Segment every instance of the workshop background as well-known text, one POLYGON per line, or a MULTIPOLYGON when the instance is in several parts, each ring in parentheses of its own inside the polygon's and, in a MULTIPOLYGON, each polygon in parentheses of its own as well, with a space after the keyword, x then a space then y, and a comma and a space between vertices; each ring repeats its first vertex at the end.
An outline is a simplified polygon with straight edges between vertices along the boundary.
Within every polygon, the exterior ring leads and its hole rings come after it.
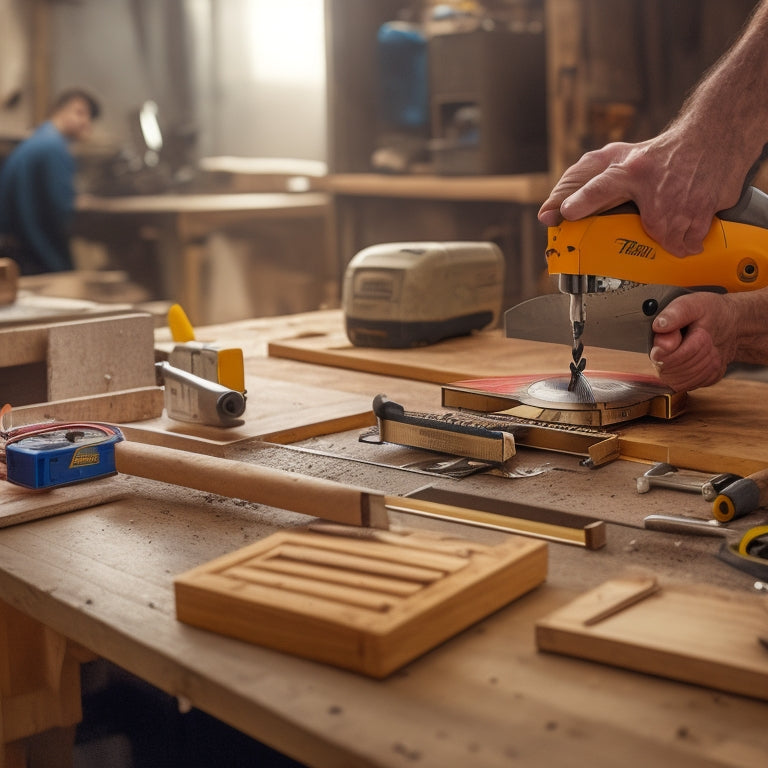
MULTIPOLYGON (((373 244, 407 240, 480 240, 496 243, 505 259, 504 307, 551 289, 544 275, 544 234, 535 213, 561 172, 587 150, 613 140, 637 141, 655 134, 672 118, 690 89, 734 37, 757 2, 745 0, 452 0, 0 0, 0 162, 43 117, 54 94, 75 85, 94 91, 104 107, 91 141, 75 148, 80 167, 74 245, 78 269, 72 273, 21 278, 21 290, 52 296, 130 304, 150 310, 161 326, 171 303, 180 301, 195 326, 340 306, 344 268, 357 252, 373 244)), ((180 718, 177 701, 116 670, 93 665, 85 676, 85 716, 79 732, 79 765, 129 766, 132 747, 144 765, 240 764, 296 765, 195 710, 180 718), (100 763, 101 749, 111 750, 112 759, 100 763), (233 755, 215 752, 224 741, 233 755)), ((46 398, 27 391, 33 403, 46 398)))
POLYGON ((504 299, 507 306, 549 288, 541 279, 543 237, 534 213, 559 173, 585 151, 611 140, 638 140, 656 133, 674 115, 691 86, 726 47, 756 4, 749 0, 453 0, 225 0, 0 0, 5 42, 0 53, 0 147, 5 154, 44 116, 51 98, 63 88, 78 85, 96 93, 105 107, 92 141, 79 148, 81 191, 93 196, 76 218, 75 254, 81 274, 35 281, 37 290, 94 298, 152 302, 185 301, 195 323, 211 323, 339 306, 343 269, 357 251, 373 243, 406 240, 487 240, 500 245, 507 264, 504 299), (230 221, 222 214, 190 233, 173 198, 158 212, 154 195, 228 193, 308 195, 301 213, 285 214, 303 200, 261 200, 259 214, 230 221), (147 145, 146 118, 156 121, 163 144, 157 152, 147 145))

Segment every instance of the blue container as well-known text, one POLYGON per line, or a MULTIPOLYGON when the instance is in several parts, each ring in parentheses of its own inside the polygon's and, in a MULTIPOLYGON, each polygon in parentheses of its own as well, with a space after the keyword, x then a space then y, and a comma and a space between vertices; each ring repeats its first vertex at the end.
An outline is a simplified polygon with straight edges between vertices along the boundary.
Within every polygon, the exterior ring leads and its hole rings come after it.
POLYGON ((382 25, 378 31, 377 40, 379 79, 379 105, 382 127, 388 130, 411 133, 427 133, 429 124, 428 60, 426 39, 419 25, 400 21, 392 21, 382 25))

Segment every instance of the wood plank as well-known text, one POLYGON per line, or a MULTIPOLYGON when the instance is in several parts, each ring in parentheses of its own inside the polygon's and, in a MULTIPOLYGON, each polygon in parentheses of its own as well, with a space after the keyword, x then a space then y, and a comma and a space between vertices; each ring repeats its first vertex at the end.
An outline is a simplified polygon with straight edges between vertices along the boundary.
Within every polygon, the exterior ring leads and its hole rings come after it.
MULTIPOLYGON (((277 550, 274 556, 302 562, 337 567, 364 573, 373 573, 393 578, 399 578, 426 583, 430 583, 442 577, 444 573, 440 570, 383 560, 371 556, 366 553, 352 554, 332 550, 318 549, 308 546, 299 546, 286 544, 277 550)), ((354 541, 354 546, 359 547, 367 542, 354 541)))
POLYGON ((649 589, 643 578, 607 582, 539 621, 536 626, 536 639, 539 649, 575 656, 747 696, 768 700, 768 654, 758 641, 758 636, 768 634, 768 619, 763 602, 758 596, 719 592, 704 585, 688 586, 662 586, 660 590, 649 589), (600 615, 606 604, 615 606, 617 592, 632 597, 623 608, 600 615))
POLYGON ((15 330, 18 326, 37 325, 44 323, 71 321, 99 317, 111 317, 134 312, 135 308, 124 304, 106 304, 85 300, 32 294, 24 289, 25 278, 21 278, 21 286, 16 301, 12 304, 0 306, 0 333, 9 330, 15 330))
POLYGON ((223 428, 172 420, 165 414, 136 423, 119 425, 127 438, 134 441, 223 457, 228 447, 254 440, 262 440, 282 444, 295 442, 321 435, 371 426, 375 423, 372 407, 372 398, 340 391, 263 378, 246 374, 247 399, 243 425, 223 428))
POLYGON ((439 551, 439 545, 432 547, 426 540, 420 550, 400 546, 400 540, 391 538, 383 540, 362 539, 354 534, 346 536, 318 538, 314 533, 305 535, 297 531, 291 539, 298 544, 308 543, 315 552, 322 550, 358 555, 362 554, 368 558, 430 569, 436 572, 427 578, 435 578, 441 572, 451 572, 463 568, 471 554, 455 555, 439 551))
POLYGON ((129 493, 126 487, 115 478, 106 478, 88 483, 63 487, 42 491, 35 491, 18 486, 8 482, 4 479, 0 480, 0 528, 1 528, 95 506, 126 497, 129 493))
MULTIPOLYGON (((715 696, 709 691, 608 667, 535 652, 533 622, 574 597, 573 580, 581 561, 595 579, 622 562, 620 543, 598 558, 567 548, 553 548, 554 581, 434 650, 389 680, 378 681, 188 627, 175 620, 171 576, 241 546, 244 540, 274 532, 275 520, 231 504, 221 516, 198 497, 169 495, 99 508, 97 515, 76 514, 7 529, 0 535, 0 584, 8 601, 164 690, 183 697, 221 719, 309 765, 325 768, 348 764, 402 767, 404 748, 421 754, 418 764, 426 768, 462 764, 504 768, 513 755, 552 765, 587 764, 595 768, 645 768, 649 763, 694 768, 737 764, 760 766, 768 748, 764 703, 743 698, 715 696), (688 737, 675 736, 684 726, 688 737)), ((630 534, 652 550, 656 539, 642 530, 630 534)), ((480 540, 498 541, 503 535, 485 532, 480 540)))
POLYGON ((59 421, 101 421, 114 424, 160 418, 163 411, 164 403, 163 389, 154 386, 97 395, 93 395, 23 406, 13 407, 12 414, 14 425, 31 424, 54 420, 59 421))
MULTIPOLYGON (((768 444, 764 439, 768 418, 754 408, 754 404, 768 397, 768 383, 727 377, 713 386, 689 393, 685 412, 669 423, 646 418, 611 429, 611 434, 619 435, 620 457, 642 461, 665 461, 679 467, 715 473, 728 472, 747 474, 768 467, 768 444)), ((569 351, 565 346, 504 338, 499 331, 484 332, 467 337, 450 339, 428 347, 402 350, 361 348, 352 346, 342 331, 329 331, 317 335, 269 342, 269 355, 342 368, 445 384, 465 379, 528 374, 535 371, 544 374, 561 372, 569 351)), ((656 375, 646 355, 594 348, 588 354, 594 370, 656 375)))
MULTIPOLYGON (((429 346, 409 349, 385 349, 357 347, 351 344, 343 330, 272 341, 268 345, 268 355, 308 362, 444 384, 459 380, 538 372, 545 373, 566 373, 571 356, 570 348, 564 345, 505 338, 500 330, 488 331, 446 340, 429 346)), ((655 374, 647 355, 595 348, 590 350, 589 362, 593 370, 614 370, 647 374, 655 374)))
POLYGON ((395 595, 404 596, 417 592, 422 586, 419 582, 388 578, 364 573, 345 571, 335 567, 325 567, 314 564, 308 565, 303 563, 283 560, 266 559, 259 564, 260 570, 307 577, 323 582, 337 583, 378 592, 390 593, 395 595))

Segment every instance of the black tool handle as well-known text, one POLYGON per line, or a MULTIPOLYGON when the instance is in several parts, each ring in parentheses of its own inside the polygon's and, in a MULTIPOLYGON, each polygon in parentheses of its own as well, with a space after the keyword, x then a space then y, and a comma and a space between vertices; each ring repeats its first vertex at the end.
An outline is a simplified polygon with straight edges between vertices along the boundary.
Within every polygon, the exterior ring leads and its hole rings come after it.
POLYGON ((713 515, 719 522, 726 522, 743 516, 752 512, 768 503, 768 468, 735 481, 722 490, 713 503, 713 515))

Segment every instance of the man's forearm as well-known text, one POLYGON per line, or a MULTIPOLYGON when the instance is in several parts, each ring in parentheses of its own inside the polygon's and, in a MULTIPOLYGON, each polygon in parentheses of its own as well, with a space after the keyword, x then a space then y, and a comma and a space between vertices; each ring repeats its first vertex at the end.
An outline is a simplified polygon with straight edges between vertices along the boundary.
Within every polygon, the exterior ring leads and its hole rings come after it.
POLYGON ((735 312, 736 337, 737 341, 734 360, 738 362, 768 365, 768 289, 762 289, 758 291, 728 294, 728 298, 735 312))
POLYGON ((748 165, 758 158, 768 138, 768 0, 761 0, 738 40, 707 73, 685 103, 670 128, 681 128, 703 134, 728 157, 739 158, 748 165), (722 112, 725 104, 727 112, 722 112))

